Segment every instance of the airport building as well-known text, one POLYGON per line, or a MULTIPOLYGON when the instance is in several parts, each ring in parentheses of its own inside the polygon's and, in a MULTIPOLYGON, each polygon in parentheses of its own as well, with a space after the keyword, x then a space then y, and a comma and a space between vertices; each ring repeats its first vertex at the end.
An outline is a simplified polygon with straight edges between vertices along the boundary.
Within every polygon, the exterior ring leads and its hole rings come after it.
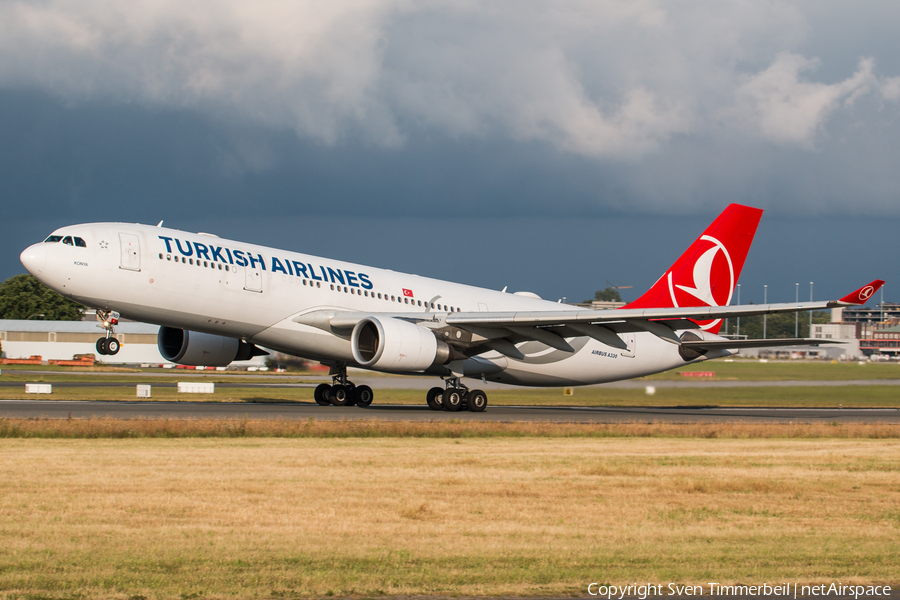
POLYGON ((888 323, 877 323, 875 324, 860 324, 859 342, 861 351, 870 356, 879 355, 891 358, 895 358, 900 357, 900 325, 888 323))
POLYGON ((900 304, 885 302, 872 307, 862 306, 847 307, 832 309, 832 322, 849 323, 882 323, 891 321, 900 322, 900 304))
MULTIPOLYGON (((111 364, 172 364, 162 358, 157 345, 159 326, 136 322, 122 321, 116 327, 116 337, 121 345, 120 351, 114 356, 98 354, 95 344, 98 338, 105 336, 105 331, 100 328, 92 314, 89 321, 0 320, 0 342, 4 359, 28 359, 33 356, 40 356, 42 361, 70 361, 77 356, 94 355, 96 363, 111 364)), ((258 356, 248 361, 234 362, 234 366, 265 366, 265 356, 258 356)))

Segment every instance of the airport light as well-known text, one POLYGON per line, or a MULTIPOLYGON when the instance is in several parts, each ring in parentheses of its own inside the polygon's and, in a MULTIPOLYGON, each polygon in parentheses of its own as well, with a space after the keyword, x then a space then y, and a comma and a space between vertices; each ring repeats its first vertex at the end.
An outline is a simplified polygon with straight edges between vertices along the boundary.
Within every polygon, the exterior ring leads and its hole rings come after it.
POLYGON ((36 313, 31 315, 25 320, 29 320, 34 317, 39 317, 44 318, 45 316, 45 314, 41 313, 36 313))
MULTIPOLYGON (((812 337, 813 310, 809 310, 809 328, 808 337, 812 337)), ((810 303, 814 302, 813 301, 813 283, 811 280, 810 285, 810 303)))
MULTIPOLYGON (((795 312, 795 338, 799 338, 799 312, 795 312)), ((796 303, 799 303, 799 283, 795 283, 795 294, 796 298, 795 299, 796 303)))
MULTIPOLYGON (((738 316, 736 320, 736 336, 740 337, 740 316, 738 316)), ((737 287, 737 305, 741 305, 740 299, 740 295, 741 285, 739 282, 736 287, 737 287)))
MULTIPOLYGON (((766 333, 767 321, 767 314, 764 314, 763 317, 764 318, 763 323, 763 339, 767 339, 766 333)), ((767 284, 764 284, 764 305, 767 305, 767 284)))

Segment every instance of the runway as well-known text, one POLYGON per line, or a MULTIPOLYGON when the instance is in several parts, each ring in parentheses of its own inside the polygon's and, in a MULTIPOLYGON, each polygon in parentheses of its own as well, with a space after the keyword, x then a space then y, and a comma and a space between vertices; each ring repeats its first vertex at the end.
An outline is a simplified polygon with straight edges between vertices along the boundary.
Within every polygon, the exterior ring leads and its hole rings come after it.
POLYGON ((694 423, 699 422, 769 422, 773 423, 804 422, 882 422, 900 425, 900 409, 712 408, 646 407, 489 406, 484 413, 431 411, 426 405, 406 405, 374 404, 368 408, 321 406, 311 403, 244 403, 121 401, 117 402, 30 400, 2 400, 0 404, 0 418, 86 418, 159 419, 163 418, 224 419, 287 419, 352 420, 433 421, 447 420, 511 422, 530 421, 587 423, 644 422, 694 423))

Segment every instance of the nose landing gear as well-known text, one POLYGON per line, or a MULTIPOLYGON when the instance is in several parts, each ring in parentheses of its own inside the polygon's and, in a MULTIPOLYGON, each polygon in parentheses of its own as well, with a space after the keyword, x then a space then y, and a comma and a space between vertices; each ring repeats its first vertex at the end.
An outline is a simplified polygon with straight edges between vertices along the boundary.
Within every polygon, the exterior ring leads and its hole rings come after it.
POLYGON ((102 355, 115 355, 119 352, 121 344, 114 336, 115 332, 115 327, 119 321, 120 314, 114 311, 110 312, 97 310, 97 319, 101 322, 97 325, 106 330, 106 336, 97 340, 96 345, 97 352, 102 355))

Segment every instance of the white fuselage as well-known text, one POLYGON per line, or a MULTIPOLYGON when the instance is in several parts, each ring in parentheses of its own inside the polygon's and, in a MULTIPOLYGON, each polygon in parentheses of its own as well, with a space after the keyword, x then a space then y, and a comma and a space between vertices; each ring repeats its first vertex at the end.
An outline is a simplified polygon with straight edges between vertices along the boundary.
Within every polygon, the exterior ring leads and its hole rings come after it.
MULTIPOLYGON (((137 224, 97 223, 63 227, 53 234, 77 236, 86 241, 86 247, 55 243, 38 243, 22 252, 22 261, 31 272, 51 288, 87 306, 116 311, 134 320, 241 339, 264 347, 313 360, 344 363, 355 367, 349 337, 298 321, 305 314, 326 311, 337 313, 420 313, 427 319, 421 323, 440 336, 469 334, 449 326, 443 321, 449 312, 580 310, 544 300, 223 239, 213 236, 137 224)), ((621 335, 628 347, 625 351, 611 347, 587 336, 567 339, 575 352, 560 351, 535 340, 518 344, 525 360, 513 359, 492 350, 478 357, 495 365, 484 378, 505 383, 536 386, 582 385, 626 379, 663 371, 685 364, 676 346, 644 331, 621 335)), ((433 373, 467 375, 461 365, 452 365, 433 373)))

